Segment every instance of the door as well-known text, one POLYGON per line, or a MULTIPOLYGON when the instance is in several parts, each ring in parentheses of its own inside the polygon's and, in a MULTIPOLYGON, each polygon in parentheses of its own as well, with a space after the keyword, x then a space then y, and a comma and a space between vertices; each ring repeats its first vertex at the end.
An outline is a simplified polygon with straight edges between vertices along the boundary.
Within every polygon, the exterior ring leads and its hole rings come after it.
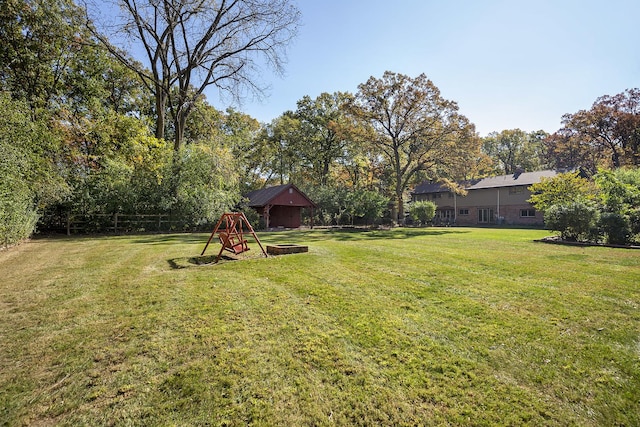
POLYGON ((478 208, 478 223, 483 224, 487 224, 492 222, 493 217, 494 213, 493 209, 484 208, 480 208, 479 210, 478 208))

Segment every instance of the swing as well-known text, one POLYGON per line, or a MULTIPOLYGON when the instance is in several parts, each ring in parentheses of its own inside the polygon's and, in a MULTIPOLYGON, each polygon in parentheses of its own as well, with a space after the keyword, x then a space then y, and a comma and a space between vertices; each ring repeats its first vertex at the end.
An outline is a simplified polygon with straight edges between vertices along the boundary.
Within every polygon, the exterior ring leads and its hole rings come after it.
POLYGON ((203 256, 214 235, 218 234, 218 238, 221 244, 221 248, 214 262, 218 262, 224 249, 237 255, 249 250, 244 230, 246 228, 256 241, 260 247, 266 258, 268 256, 256 234, 243 212, 233 212, 231 213, 224 213, 219 220, 213 230, 201 254, 203 256))

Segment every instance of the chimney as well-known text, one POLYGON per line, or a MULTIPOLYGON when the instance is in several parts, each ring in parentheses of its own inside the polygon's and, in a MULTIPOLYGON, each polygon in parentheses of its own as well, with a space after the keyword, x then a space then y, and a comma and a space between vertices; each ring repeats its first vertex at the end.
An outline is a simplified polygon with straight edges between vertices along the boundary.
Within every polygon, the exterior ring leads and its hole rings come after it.
POLYGON ((513 177, 514 180, 518 178, 521 174, 525 172, 524 168, 518 165, 515 170, 513 177))

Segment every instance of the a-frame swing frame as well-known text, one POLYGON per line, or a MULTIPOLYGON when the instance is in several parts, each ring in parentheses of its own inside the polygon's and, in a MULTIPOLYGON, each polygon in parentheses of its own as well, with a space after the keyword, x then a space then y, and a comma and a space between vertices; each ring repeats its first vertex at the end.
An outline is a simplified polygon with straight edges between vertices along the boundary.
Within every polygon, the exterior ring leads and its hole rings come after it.
POLYGON ((245 238, 245 234, 251 234, 261 249, 263 254, 268 257, 267 253, 261 243, 254 230, 243 212, 229 212, 222 215, 213 230, 201 254, 203 256, 213 237, 217 233, 221 244, 221 248, 216 258, 215 262, 217 263, 221 257, 224 250, 229 251, 237 255, 250 249, 245 238), (247 232, 244 231, 246 228, 247 232))

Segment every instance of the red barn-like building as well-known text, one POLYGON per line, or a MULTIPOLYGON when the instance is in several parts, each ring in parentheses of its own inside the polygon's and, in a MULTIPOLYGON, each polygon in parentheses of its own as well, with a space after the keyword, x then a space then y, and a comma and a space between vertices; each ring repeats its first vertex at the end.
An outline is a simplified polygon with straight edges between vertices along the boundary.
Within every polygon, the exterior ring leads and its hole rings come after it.
POLYGON ((293 184, 287 184, 267 188, 250 192, 246 196, 249 200, 248 206, 256 210, 260 216, 264 219, 266 228, 282 227, 289 228, 298 228, 301 224, 301 218, 302 208, 307 208, 311 210, 312 225, 313 227, 313 210, 317 205, 311 200, 293 184))

